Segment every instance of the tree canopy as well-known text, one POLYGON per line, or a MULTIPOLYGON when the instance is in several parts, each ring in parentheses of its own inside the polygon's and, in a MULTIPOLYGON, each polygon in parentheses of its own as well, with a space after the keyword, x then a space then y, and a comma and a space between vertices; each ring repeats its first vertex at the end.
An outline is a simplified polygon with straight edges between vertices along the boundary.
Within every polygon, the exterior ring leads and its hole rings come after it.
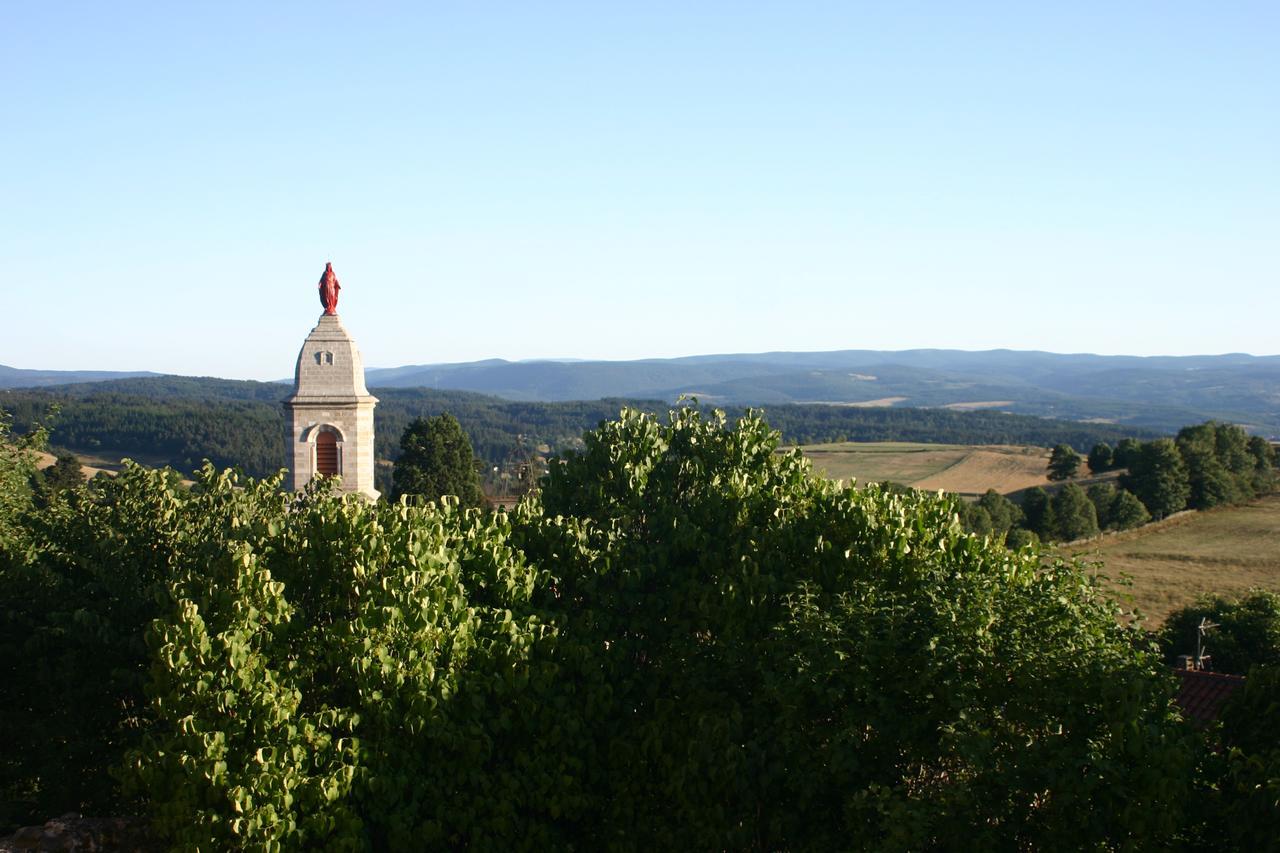
MULTIPOLYGON (((435 503, 372 503, 327 493, 323 481, 301 495, 206 465, 188 490, 161 473, 130 465, 117 479, 71 488, 42 510, 18 496, 11 519, 24 546, 3 551, 0 571, 0 666, 13 691, 0 711, 0 726, 26 747, 0 758, 5 796, 37 794, 46 813, 137 804, 169 845, 188 848, 475 849, 949 849, 1042 849, 1171 847, 1186 835, 1197 762, 1194 737, 1170 702, 1173 684, 1157 651, 1083 566, 965 532, 953 497, 875 487, 854 490, 816 476, 799 452, 779 452, 779 435, 754 413, 736 420, 683 407, 663 418, 628 410, 583 436, 581 450, 552 465, 542 490, 508 513, 465 508, 448 496, 435 503)), ((984 508, 993 520, 1009 509, 992 497, 984 508)))
POLYGON ((446 495, 457 497, 463 506, 481 506, 484 502, 470 440, 452 415, 445 413, 433 418, 418 418, 407 426, 400 440, 401 454, 394 464, 392 499, 412 494, 433 502, 446 495))
POLYGON ((1124 487, 1135 494, 1153 517, 1159 519, 1186 508, 1191 491, 1187 469, 1177 445, 1171 439, 1159 439, 1143 443, 1129 462, 1129 471, 1120 479, 1124 487))
POLYGON ((1059 443, 1052 448, 1048 466, 1049 470, 1048 476, 1050 480, 1065 480, 1075 476, 1081 464, 1081 457, 1073 448, 1066 444, 1059 443))

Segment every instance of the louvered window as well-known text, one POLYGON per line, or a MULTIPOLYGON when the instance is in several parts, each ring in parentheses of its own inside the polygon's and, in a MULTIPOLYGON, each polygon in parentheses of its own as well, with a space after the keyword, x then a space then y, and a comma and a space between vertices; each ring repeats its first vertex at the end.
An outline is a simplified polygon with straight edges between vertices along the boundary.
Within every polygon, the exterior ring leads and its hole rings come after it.
POLYGON ((332 432, 320 432, 316 438, 316 471, 320 474, 332 476, 339 474, 338 451, 336 438, 332 432))

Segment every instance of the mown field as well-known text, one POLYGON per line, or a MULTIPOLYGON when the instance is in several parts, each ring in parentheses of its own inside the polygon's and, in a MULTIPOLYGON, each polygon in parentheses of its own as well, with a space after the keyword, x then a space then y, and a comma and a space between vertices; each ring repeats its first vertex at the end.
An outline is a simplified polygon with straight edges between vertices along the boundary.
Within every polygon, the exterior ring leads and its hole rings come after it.
POLYGON ((1100 571, 1113 579, 1125 574, 1132 579, 1132 588, 1118 588, 1146 615, 1151 628, 1160 624, 1172 612, 1206 593, 1239 594, 1251 587, 1280 588, 1280 495, 1273 495, 1248 505, 1187 514, 1165 522, 1070 548, 1071 554, 1101 563, 1100 571))
POLYGON ((889 481, 929 490, 943 490, 971 495, 980 494, 993 487, 1002 494, 1047 483, 1048 452, 1045 448, 1007 445, 966 445, 899 442, 844 442, 840 443, 805 445, 801 449, 819 471, 832 479, 855 480, 860 484, 889 481))

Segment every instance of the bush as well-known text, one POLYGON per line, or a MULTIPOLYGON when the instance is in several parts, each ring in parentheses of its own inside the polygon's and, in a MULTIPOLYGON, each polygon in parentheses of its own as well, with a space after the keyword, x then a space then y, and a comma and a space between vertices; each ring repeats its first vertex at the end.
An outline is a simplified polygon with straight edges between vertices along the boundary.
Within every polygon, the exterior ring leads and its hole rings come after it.
POLYGON ((1197 849, 1229 851, 1274 849, 1280 833, 1280 742, 1275 733, 1275 721, 1280 715, 1280 666, 1257 666, 1251 668, 1244 686, 1236 691, 1223 710, 1220 727, 1210 732, 1210 749, 1206 750, 1201 761, 1196 816, 1200 819, 1191 840, 1197 849))
POLYGON ((1119 530, 1126 530, 1142 526, 1150 521, 1150 514, 1140 500, 1130 492, 1124 489, 1118 489, 1109 507, 1107 525, 1108 529, 1119 530))
MULTIPOLYGON (((462 510, 451 500, 421 506, 372 504, 313 491, 298 497, 206 467, 192 491, 175 490, 162 475, 131 469, 105 491, 62 503, 41 529, 48 550, 21 570, 64 592, 89 583, 51 667, 64 684, 84 678, 82 714, 64 733, 108 764, 123 752, 127 795, 139 796, 168 843, 183 848, 613 848, 934 849, 954 844, 1007 849, 1163 845, 1179 830, 1191 754, 1169 703, 1171 684, 1158 659, 1083 568, 967 534, 950 498, 871 487, 857 492, 816 477, 799 453, 777 454, 778 435, 753 415, 732 427, 684 408, 665 421, 630 411, 585 436, 583 451, 553 466, 542 491, 509 514, 462 510)), ((55 636, 33 608, 29 628, 55 636)))
POLYGON ((1195 653, 1198 628, 1203 618, 1218 624, 1208 632, 1204 643, 1211 656, 1212 669, 1222 672, 1244 674, 1254 665, 1280 666, 1280 593, 1260 589, 1251 591, 1238 600, 1219 596, 1205 597, 1188 606, 1173 612, 1168 618, 1160 634, 1160 639, 1167 661, 1172 664, 1178 656, 1195 653))

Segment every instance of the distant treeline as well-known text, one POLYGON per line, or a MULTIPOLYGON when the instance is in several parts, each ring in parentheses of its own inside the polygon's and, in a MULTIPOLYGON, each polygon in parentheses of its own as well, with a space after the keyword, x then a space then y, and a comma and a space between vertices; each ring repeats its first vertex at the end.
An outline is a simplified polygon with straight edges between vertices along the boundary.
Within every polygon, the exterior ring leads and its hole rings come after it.
MULTIPOLYGON (((1102 530, 1127 530, 1187 509, 1199 510, 1244 503, 1276 489, 1278 454, 1266 439, 1249 435, 1237 425, 1212 422, 1182 428, 1174 439, 1163 438, 1142 442, 1127 437, 1114 447, 1101 442, 1089 451, 1089 470, 1095 475, 1117 470, 1122 472, 1116 482, 1095 482, 1086 487, 1070 482, 1052 495, 1039 486, 1025 491, 1019 505, 990 489, 977 503, 959 505, 962 522, 972 532, 1003 537, 1011 547, 1019 547, 1034 538, 1043 541, 1071 541, 1097 536, 1102 530)), ((1054 448, 1055 458, 1063 448, 1054 448)), ((1076 471, 1072 464, 1068 477, 1076 471)))
MULTIPOLYGON (((238 466, 255 477, 270 474, 283 466, 284 418, 280 403, 290 392, 283 384, 189 377, 149 377, 30 390, 0 391, 0 407, 12 413, 19 433, 44 420, 52 405, 60 408, 50 423, 52 444, 85 452, 103 450, 190 472, 206 458, 221 468, 238 466)), ((613 417, 625 406, 653 412, 668 408, 662 401, 613 399, 554 403, 509 401, 468 392, 422 389, 374 388, 380 402, 376 410, 375 455, 393 461, 399 454, 399 438, 412 419, 450 412, 467 431, 478 459, 496 465, 544 445, 552 453, 575 447, 583 432, 613 417)), ((1084 451, 1098 443, 1115 443, 1126 437, 1149 438, 1155 433, 1105 424, 1087 424, 989 412, 961 412, 939 409, 885 409, 793 404, 766 408, 765 416, 787 444, 887 440, 966 444, 1070 445, 1084 451)), ((728 406, 727 415, 735 421, 746 409, 728 406)))

